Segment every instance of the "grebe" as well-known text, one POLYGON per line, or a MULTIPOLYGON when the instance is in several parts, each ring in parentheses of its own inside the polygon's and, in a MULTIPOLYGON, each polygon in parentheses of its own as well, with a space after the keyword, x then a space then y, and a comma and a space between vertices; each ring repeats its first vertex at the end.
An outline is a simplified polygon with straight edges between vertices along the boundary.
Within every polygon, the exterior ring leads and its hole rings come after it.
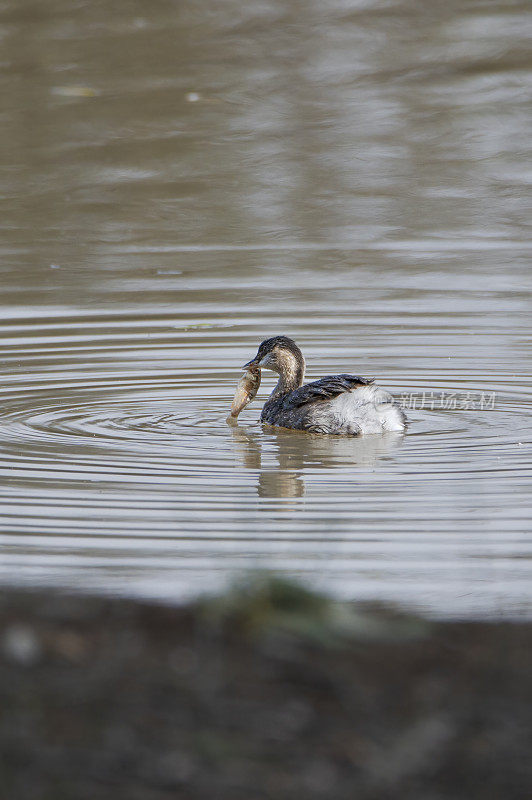
POLYGON ((276 336, 261 342, 255 357, 243 367, 248 370, 239 383, 232 407, 232 417, 236 418, 240 412, 256 396, 260 383, 260 370, 266 368, 280 375, 278 382, 263 408, 260 422, 282 427, 303 430, 315 433, 358 436, 356 435, 392 431, 400 432, 406 430, 406 417, 401 409, 395 404, 389 393, 373 384, 374 379, 345 374, 327 376, 303 386, 305 362, 302 352, 293 340, 285 336, 276 336))

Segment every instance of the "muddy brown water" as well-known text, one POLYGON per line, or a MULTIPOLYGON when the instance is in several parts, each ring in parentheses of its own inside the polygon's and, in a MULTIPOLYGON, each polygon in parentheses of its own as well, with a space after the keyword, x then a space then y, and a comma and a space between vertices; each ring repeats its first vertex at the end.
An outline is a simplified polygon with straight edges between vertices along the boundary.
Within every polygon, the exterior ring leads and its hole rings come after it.
POLYGON ((441 617, 532 616, 532 564, 530 175, 525 160, 530 144, 530 12, 523 2, 250 2, 28 2, 8 0, 0 5, 0 147, 3 160, 0 325, 0 580, 5 584, 56 586, 176 600, 217 588, 245 569, 273 569, 341 597, 395 601, 441 617), (260 340, 277 332, 295 337, 307 357, 309 378, 338 371, 373 376, 407 407, 409 433, 349 440, 264 428, 258 422, 261 404, 274 382, 265 375, 258 397, 231 428, 225 422, 236 382, 260 340))

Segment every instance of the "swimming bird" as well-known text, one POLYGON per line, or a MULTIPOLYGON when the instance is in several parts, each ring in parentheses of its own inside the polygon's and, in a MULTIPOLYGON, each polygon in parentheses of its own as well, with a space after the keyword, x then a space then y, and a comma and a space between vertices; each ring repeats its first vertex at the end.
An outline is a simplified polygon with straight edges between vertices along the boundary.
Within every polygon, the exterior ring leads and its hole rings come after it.
POLYGON ((248 371, 242 380, 246 382, 253 380, 253 391, 247 392, 245 398, 237 402, 237 414, 253 399, 260 383, 255 377, 257 369, 268 369, 280 375, 278 381, 262 410, 260 421, 272 425, 318 433, 357 436, 361 434, 406 430, 406 416, 394 402, 390 394, 374 384, 374 379, 346 374, 330 375, 304 385, 305 359, 297 344, 290 337, 279 335, 265 340, 260 344, 256 356, 243 367, 248 371))

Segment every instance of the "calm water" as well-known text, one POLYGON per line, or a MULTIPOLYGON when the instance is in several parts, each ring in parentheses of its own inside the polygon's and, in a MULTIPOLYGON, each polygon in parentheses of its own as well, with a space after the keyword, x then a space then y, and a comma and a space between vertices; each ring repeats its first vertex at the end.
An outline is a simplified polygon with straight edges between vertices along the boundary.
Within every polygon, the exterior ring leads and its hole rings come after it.
MULTIPOLYGON (((532 564, 530 172, 530 16, 525 2, 409 2, 405 0, 278 2, 126 2, 114 5, 68 0, 7 0, 0 5, 0 147, 3 155, 0 326, 0 581, 179 599, 217 587, 245 568, 275 569, 343 597, 397 601, 440 616, 532 615, 532 564), (260 401, 249 406, 233 429, 224 423, 237 379, 261 339, 280 332, 295 337, 306 355, 310 378, 337 371, 374 376, 403 403, 414 404, 408 435, 339 439, 260 427, 260 401)), ((268 394, 274 377, 264 379, 258 401, 268 394)))

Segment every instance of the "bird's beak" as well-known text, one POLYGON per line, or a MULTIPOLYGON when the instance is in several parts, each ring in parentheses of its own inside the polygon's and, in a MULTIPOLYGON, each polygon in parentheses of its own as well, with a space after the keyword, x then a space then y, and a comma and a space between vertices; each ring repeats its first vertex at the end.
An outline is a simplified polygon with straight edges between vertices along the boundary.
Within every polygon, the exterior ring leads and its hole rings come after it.
POLYGON ((259 363, 255 357, 245 364, 243 365, 243 369, 246 369, 252 366, 257 366, 260 364, 259 363))

